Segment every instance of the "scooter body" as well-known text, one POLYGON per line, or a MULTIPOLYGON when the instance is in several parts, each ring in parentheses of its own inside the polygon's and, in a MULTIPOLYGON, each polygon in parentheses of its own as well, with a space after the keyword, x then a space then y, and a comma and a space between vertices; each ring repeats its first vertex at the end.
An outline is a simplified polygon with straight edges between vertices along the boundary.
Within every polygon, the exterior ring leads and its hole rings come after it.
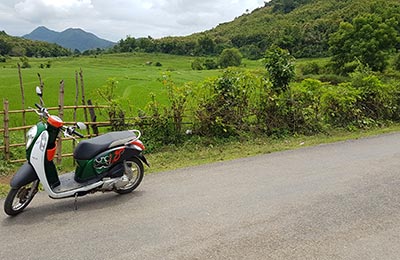
POLYGON ((72 127, 65 128, 62 120, 56 116, 50 115, 45 108, 35 105, 40 109, 35 111, 45 120, 32 127, 27 133, 27 141, 26 154, 27 162, 19 169, 10 182, 11 189, 6 199, 4 207, 5 211, 8 215, 17 215, 28 205, 38 190, 38 184, 41 183, 46 193, 52 198, 57 199, 80 196, 99 191, 114 191, 122 194, 131 192, 141 183, 144 174, 143 163, 149 165, 142 152, 145 148, 143 144, 139 139, 141 133, 137 130, 133 130, 114 132, 80 142, 74 151, 74 157, 77 166, 74 172, 58 175, 56 166, 53 161, 56 150, 56 141, 62 129, 67 136, 77 135, 83 137, 72 127))

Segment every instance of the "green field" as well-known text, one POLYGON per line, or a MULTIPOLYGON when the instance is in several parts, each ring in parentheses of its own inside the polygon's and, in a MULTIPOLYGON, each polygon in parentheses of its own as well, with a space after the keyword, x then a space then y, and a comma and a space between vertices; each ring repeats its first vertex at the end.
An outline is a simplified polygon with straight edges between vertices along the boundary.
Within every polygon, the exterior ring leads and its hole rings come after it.
MULTIPOLYGON (((150 100, 150 93, 154 93, 160 103, 166 102, 165 93, 160 80, 163 73, 170 72, 174 81, 178 83, 189 82, 200 82, 206 78, 218 75, 219 70, 204 71, 195 71, 191 69, 191 63, 196 57, 178 56, 158 54, 128 53, 126 54, 116 54, 81 57, 72 57, 47 59, 33 58, 29 59, 30 68, 22 69, 23 81, 25 89, 27 107, 37 101, 34 89, 39 83, 37 73, 40 73, 45 84, 45 101, 47 106, 57 106, 59 83, 63 79, 65 83, 65 105, 73 105, 75 98, 75 72, 82 69, 84 74, 85 90, 87 99, 100 100, 95 90, 105 85, 108 79, 113 78, 118 80, 117 95, 130 100, 131 104, 138 109, 143 108, 150 100), (45 64, 51 60, 51 68, 41 69, 39 64, 45 64), (161 63, 162 67, 154 66, 157 62, 161 63)), ((21 99, 17 66, 19 58, 14 58, 0 65, 0 98, 9 100, 11 109, 21 109, 21 99)), ((244 65, 250 67, 261 67, 261 63, 254 61, 245 61, 244 65)))

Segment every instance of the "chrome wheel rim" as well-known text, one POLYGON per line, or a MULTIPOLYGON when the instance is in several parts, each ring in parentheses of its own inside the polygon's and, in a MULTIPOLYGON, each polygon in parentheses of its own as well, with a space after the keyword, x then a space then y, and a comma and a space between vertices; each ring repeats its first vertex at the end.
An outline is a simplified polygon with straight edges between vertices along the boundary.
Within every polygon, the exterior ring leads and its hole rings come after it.
POLYGON ((125 177, 129 180, 127 184, 124 187, 120 188, 120 190, 124 190, 128 189, 132 187, 136 184, 139 179, 140 171, 141 170, 139 166, 139 165, 132 161, 126 161, 124 165, 125 169, 124 177, 125 177))
POLYGON ((13 200, 12 205, 13 210, 17 211, 26 206, 30 201, 33 197, 37 190, 38 181, 35 181, 31 183, 20 188, 17 193, 13 200))

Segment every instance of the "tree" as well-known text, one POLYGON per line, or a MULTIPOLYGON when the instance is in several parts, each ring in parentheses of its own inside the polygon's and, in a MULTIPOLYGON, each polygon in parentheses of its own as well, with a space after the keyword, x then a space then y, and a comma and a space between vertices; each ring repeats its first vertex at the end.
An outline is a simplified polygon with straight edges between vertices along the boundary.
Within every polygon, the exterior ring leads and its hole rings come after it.
POLYGON ((226 68, 232 66, 241 66, 242 56, 239 50, 235 48, 230 48, 228 49, 224 49, 219 57, 219 64, 222 68, 226 68))
POLYGON ((281 48, 277 46, 273 46, 266 51, 265 58, 265 66, 270 76, 270 79, 272 83, 274 88, 277 92, 286 91, 288 88, 290 81, 294 79, 295 75, 294 58, 288 51, 281 48))
POLYGON ((360 62, 369 66, 374 71, 383 71, 387 65, 388 54, 392 52, 399 41, 398 32, 396 29, 397 23, 393 18, 384 20, 379 16, 374 14, 364 15, 354 19, 352 24, 347 22, 341 23, 338 31, 331 35, 329 42, 332 55, 332 60, 337 72, 342 74, 345 70, 346 64, 359 60, 360 62))
POLYGON ((0 55, 8 55, 11 50, 11 45, 4 40, 0 39, 0 55))
POLYGON ((198 39, 198 54, 203 55, 211 55, 215 53, 215 49, 216 45, 214 41, 210 36, 206 35, 198 39))

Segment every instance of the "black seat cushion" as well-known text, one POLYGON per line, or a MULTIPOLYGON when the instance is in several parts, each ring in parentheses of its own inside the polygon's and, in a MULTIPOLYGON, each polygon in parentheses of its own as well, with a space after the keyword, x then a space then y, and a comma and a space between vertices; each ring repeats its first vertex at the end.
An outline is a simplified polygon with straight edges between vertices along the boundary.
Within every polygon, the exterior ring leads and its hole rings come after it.
POLYGON ((79 143, 74 151, 74 158, 78 160, 87 160, 91 159, 98 154, 110 148, 122 145, 137 137, 133 132, 129 131, 121 131, 119 132, 113 132, 102 135, 98 137, 82 141, 79 143))

